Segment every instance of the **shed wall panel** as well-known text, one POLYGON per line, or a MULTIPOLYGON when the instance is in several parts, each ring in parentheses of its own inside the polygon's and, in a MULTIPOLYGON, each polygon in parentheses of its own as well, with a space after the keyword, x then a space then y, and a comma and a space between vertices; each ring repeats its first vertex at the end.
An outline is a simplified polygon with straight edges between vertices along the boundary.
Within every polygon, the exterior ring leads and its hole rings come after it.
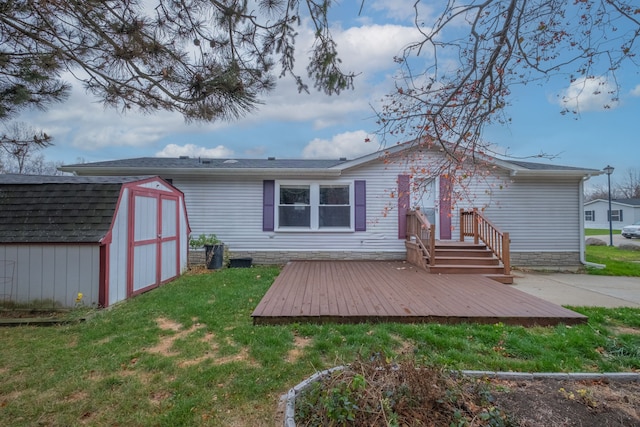
POLYGON ((176 224, 177 226, 176 217, 177 212, 176 207, 176 200, 166 199, 162 199, 162 229, 161 234, 163 238, 170 237, 175 237, 177 234, 176 224))
POLYGON ((179 203, 180 231, 179 250, 180 248, 180 273, 186 271, 188 264, 188 249, 189 251, 188 238, 189 234, 187 216, 186 212, 184 208, 184 200, 181 196, 179 203))
POLYGON ((108 304, 110 305, 126 299, 127 295, 127 268, 128 246, 128 222, 129 200, 129 190, 125 188, 121 195, 119 207, 116 213, 112 227, 111 242, 109 245, 109 264, 108 287, 109 293, 108 304))
POLYGON ((177 249, 175 240, 170 241, 162 242, 161 249, 161 255, 162 259, 161 264, 161 281, 163 282, 177 275, 175 258, 177 249))
POLYGON ((154 239, 157 237, 158 204, 155 198, 136 195, 134 203, 134 216, 135 220, 134 231, 135 241, 149 240, 154 239))
MULTIPOLYGON (((6 260, 15 262, 15 272, 12 279, 11 284, 14 291, 10 298, 14 302, 24 304, 33 304, 37 303, 46 307, 74 307, 79 292, 83 294, 82 302, 87 305, 98 304, 99 268, 99 245, 54 245, 46 244, 44 245, 0 245, 0 260, 6 260)), ((8 295, 3 295, 4 300, 9 300, 8 295)), ((5 263, 0 263, 0 269, 4 268, 5 263)), ((2 292, 8 292, 6 284, 2 292)), ((7 273, 0 271, 0 277, 7 273)))
POLYGON ((157 263, 156 254, 156 244, 139 246, 134 247, 132 264, 135 265, 133 272, 133 292, 139 291, 152 285, 156 284, 156 267, 157 263))

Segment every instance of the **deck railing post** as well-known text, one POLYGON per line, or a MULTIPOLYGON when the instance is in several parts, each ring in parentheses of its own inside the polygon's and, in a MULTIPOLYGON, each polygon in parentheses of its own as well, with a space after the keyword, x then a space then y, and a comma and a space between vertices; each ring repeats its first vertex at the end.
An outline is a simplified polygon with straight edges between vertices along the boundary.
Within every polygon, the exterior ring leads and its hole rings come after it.
POLYGON ((429 261, 429 265, 433 266, 436 264, 435 259, 435 224, 431 224, 429 230, 429 255, 430 253, 429 261))
POLYGON ((478 244, 479 243, 478 224, 479 218, 477 210, 477 208, 474 208, 473 211, 473 217, 472 215, 473 221, 473 228, 474 244, 478 244))
POLYGON ((503 258, 504 274, 509 276, 510 272, 510 241, 509 232, 504 232, 502 238, 502 246, 503 258))

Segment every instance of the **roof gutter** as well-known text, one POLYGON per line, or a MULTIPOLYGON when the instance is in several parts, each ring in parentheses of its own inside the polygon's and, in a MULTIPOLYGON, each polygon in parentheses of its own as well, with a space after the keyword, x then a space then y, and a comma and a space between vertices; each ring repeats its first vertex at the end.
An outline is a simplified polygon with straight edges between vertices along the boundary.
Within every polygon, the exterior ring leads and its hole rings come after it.
POLYGON ((594 263, 586 261, 585 256, 586 247, 584 229, 585 229, 583 208, 584 210, 584 182, 590 178, 590 176, 585 176, 579 185, 579 208, 580 216, 579 214, 580 222, 579 220, 580 232, 580 261, 583 265, 594 268, 598 269, 602 269, 607 266, 603 264, 594 263))

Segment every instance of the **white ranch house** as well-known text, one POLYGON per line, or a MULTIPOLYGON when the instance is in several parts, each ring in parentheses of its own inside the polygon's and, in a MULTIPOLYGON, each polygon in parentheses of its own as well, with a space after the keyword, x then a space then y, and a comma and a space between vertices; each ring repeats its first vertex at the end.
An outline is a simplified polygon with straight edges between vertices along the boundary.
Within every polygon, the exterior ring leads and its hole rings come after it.
MULTIPOLYGON (((461 190, 445 176, 432 176, 418 193, 406 161, 388 161, 389 152, 398 159, 407 150, 417 149, 399 145, 383 153, 379 152, 351 160, 241 159, 155 158, 129 159, 63 166, 61 170, 79 175, 160 175, 184 193, 191 228, 194 235, 214 233, 227 245, 233 257, 251 257, 255 263, 281 263, 298 259, 396 260, 405 259, 406 212, 418 206, 436 226, 436 235, 439 240, 457 239, 459 208, 484 208, 484 215, 497 227, 510 233, 512 266, 578 266, 584 259, 583 182, 590 176, 601 174, 599 170, 515 161, 491 160, 491 175, 485 178, 472 178, 467 186, 472 192, 472 199, 451 206, 451 193, 461 190)), ((443 155, 439 151, 423 149, 420 154, 426 163, 443 155)))
MULTIPOLYGON (((612 199, 611 204, 611 223, 612 229, 620 230, 626 225, 632 224, 640 220, 640 199, 612 199)), ((586 228, 609 229, 609 201, 604 199, 597 199, 584 203, 584 219, 586 228)))

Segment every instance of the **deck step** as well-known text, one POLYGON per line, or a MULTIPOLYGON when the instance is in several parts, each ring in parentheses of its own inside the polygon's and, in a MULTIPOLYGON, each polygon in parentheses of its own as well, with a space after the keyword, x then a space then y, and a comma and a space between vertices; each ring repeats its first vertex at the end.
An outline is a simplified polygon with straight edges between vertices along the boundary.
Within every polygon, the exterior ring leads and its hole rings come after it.
POLYGON ((445 242, 447 243, 440 242, 436 242, 435 247, 437 249, 454 249, 471 250, 476 249, 483 250, 487 250, 486 244, 482 243, 475 244, 470 242, 445 242))
POLYGON ((485 274, 484 276, 491 279, 503 284, 509 284, 509 285, 514 283, 514 276, 509 274, 510 275, 504 274, 485 274))
POLYGON ((487 249, 457 249, 452 248, 450 249, 436 248, 435 253, 436 258, 441 256, 446 257, 468 257, 489 258, 493 257, 493 253, 487 249))
POLYGON ((436 261, 436 265, 485 265, 496 266, 500 264, 499 259, 492 257, 478 257, 470 256, 472 257, 462 256, 439 256, 437 253, 435 259, 436 261))
POLYGON ((428 268, 431 273, 450 274, 504 274, 504 268, 501 266, 468 265, 463 264, 441 265, 436 265, 434 266, 429 266, 428 268))

